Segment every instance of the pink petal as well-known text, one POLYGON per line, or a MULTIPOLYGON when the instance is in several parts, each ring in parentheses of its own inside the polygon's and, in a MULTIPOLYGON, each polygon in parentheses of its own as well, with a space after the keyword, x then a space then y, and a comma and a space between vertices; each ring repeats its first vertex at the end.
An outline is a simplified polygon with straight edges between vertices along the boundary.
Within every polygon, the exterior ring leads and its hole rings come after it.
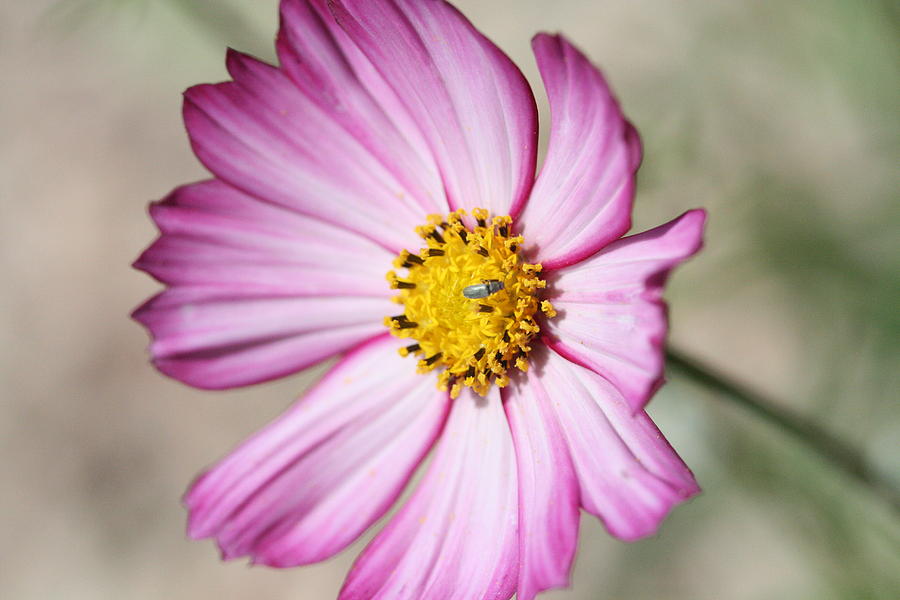
POLYGON ((548 152, 530 199, 518 221, 537 261, 542 263, 545 269, 554 269, 578 262, 624 234, 629 228, 636 172, 641 158, 640 142, 636 132, 626 120, 601 73, 585 56, 561 35, 538 34, 533 41, 533 47, 550 102, 552 122, 548 152))
POLYGON ((235 81, 213 85, 198 85, 185 93, 184 118, 195 153, 215 175, 238 189, 272 203, 348 229, 373 240, 394 251, 416 243, 415 227, 425 220, 427 200, 417 199, 395 175, 356 137, 350 134, 335 116, 333 107, 326 109, 306 96, 282 71, 231 50, 226 64, 235 81))
POLYGON ((602 377, 549 351, 541 375, 529 377, 528 384, 544 406, 553 411, 565 438, 580 486, 582 504, 586 510, 600 518, 612 535, 628 541, 654 534, 672 507, 700 491, 692 475, 644 411, 633 412, 617 389, 602 377))
POLYGON ((134 264, 168 285, 200 285, 249 286, 261 296, 340 295, 389 297, 392 293, 384 278, 394 256, 378 244, 346 230, 253 198, 217 180, 212 180, 178 188, 164 200, 151 206, 151 214, 162 234, 134 264))
POLYGON ((326 6, 326 0, 286 0, 281 3, 281 24, 276 45, 282 69, 306 95, 363 145, 401 182, 426 213, 446 213, 448 209, 437 167, 421 135, 395 97, 386 96, 385 91, 392 94, 383 82, 373 81, 374 69, 337 24, 326 6))
POLYGON ((701 249, 706 212, 694 209, 661 227, 617 241, 583 262, 559 270, 550 296, 560 315, 547 323, 547 344, 571 360, 594 370, 615 385, 635 411, 641 409, 663 381, 664 343, 667 328, 666 307, 661 297, 666 278, 671 269, 701 249))
MULTIPOLYGON (((563 433, 545 394, 523 377, 504 390, 505 408, 514 440, 517 460, 519 489, 519 577, 517 600, 531 600, 542 590, 568 586, 572 562, 576 551, 579 521, 579 488, 563 433)), ((528 377, 537 377, 534 372, 528 377)))
POLYGON ((329 3, 337 21, 391 86, 421 130, 437 162, 452 208, 484 207, 496 214, 518 214, 533 184, 537 128, 536 108, 529 86, 519 70, 500 50, 482 35, 455 9, 442 0, 336 0, 329 3))
MULTIPOLYGON (((331 86, 329 79, 334 80, 335 88, 342 88, 342 96, 361 96, 352 101, 342 101, 358 106, 359 121, 350 116, 353 130, 368 129, 377 137, 385 135, 385 125, 373 107, 365 106, 370 100, 379 106, 397 132, 419 158, 429 178, 433 178, 440 189, 439 196, 442 200, 440 213, 446 212, 446 198, 434 158, 420 129, 396 93, 356 44, 338 24, 328 6, 330 0, 282 0, 282 25, 276 45, 283 69, 306 93, 325 102, 342 102, 340 98, 329 98, 331 86), (329 44, 324 31, 311 36, 310 30, 317 30, 323 26, 331 40, 329 44), (340 51, 340 57, 333 54, 335 47, 340 51)), ((350 113, 350 108, 346 103, 341 114, 350 113)), ((405 160, 394 151, 399 165, 405 160)), ((406 157, 412 162, 416 158, 406 157)))
POLYGON ((517 495, 514 449, 499 395, 495 387, 486 399, 465 392, 456 400, 435 456, 415 494, 358 558, 340 595, 340 600, 398 599, 437 600, 507 599, 515 592, 517 564, 516 530, 517 516, 517 495))
MULTIPOLYGON (((415 121, 391 86, 378 71, 368 58, 337 22, 328 6, 330 0, 286 0, 282 5, 285 28, 292 27, 299 38, 307 34, 308 17, 292 17, 289 23, 288 16, 290 7, 300 5, 312 6, 333 40, 340 50, 359 82, 382 109, 400 133, 427 165, 430 170, 437 174, 437 168, 427 142, 415 121)), ((282 56, 281 45, 279 43, 279 51, 285 70, 298 82, 302 80, 291 67, 293 62, 289 56, 282 56)), ((305 56, 301 62, 309 62, 309 57, 299 46, 294 54, 298 57, 305 56)), ((336 72, 335 65, 329 65, 329 75, 333 77, 336 72)), ((301 6, 298 12, 304 13, 305 8, 301 6)))
POLYGON ((148 328, 154 340, 149 348, 154 362, 160 371, 187 384, 206 389, 222 389, 252 384, 291 374, 384 332, 383 317, 398 308, 386 298, 331 296, 291 297, 259 294, 240 285, 233 287, 203 285, 168 288, 135 311, 133 317, 148 328))
POLYGON ((135 312, 135 318, 149 328, 154 340, 150 348, 153 359, 162 372, 194 386, 217 389, 249 384, 292 373, 384 331, 382 317, 398 310, 383 276, 393 256, 380 246, 351 232, 255 199, 217 180, 181 187, 150 210, 161 231, 161 236, 134 264, 173 287, 156 296, 135 312))
POLYGON ((346 356, 303 398, 278 419, 244 443, 198 479, 184 498, 190 514, 189 535, 194 538, 215 537, 226 559, 249 555, 256 562, 280 568, 325 560, 347 546, 389 509, 438 435, 449 408, 447 394, 435 389, 433 378, 416 375, 414 364, 401 358, 395 351, 402 341, 384 335, 346 356))

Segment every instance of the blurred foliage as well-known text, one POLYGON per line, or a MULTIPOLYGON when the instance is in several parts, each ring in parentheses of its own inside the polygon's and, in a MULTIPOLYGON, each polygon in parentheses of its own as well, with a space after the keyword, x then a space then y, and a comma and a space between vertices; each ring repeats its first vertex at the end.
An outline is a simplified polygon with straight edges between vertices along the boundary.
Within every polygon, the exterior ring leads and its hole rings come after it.
POLYGON ((247 9, 252 4, 233 0, 57 0, 47 11, 44 17, 44 24, 56 32, 74 32, 85 28, 100 27, 130 31, 144 30, 160 23, 160 13, 166 12, 195 28, 219 48, 226 45, 265 57, 271 54, 271 45, 261 25, 268 20, 260 19, 263 15, 247 9))
MULTIPOLYGON (((727 247, 707 250, 719 254, 694 275, 694 285, 717 298, 739 298, 761 283, 777 285, 788 303, 775 302, 765 309, 788 314, 806 353, 795 379, 800 396, 784 400, 864 449, 877 468, 900 485, 898 391, 900 341, 900 250, 898 246, 900 130, 896 107, 900 93, 897 3, 816 2, 752 3, 739 26, 732 17, 712 18, 694 40, 690 69, 671 75, 683 93, 673 93, 675 119, 661 111, 658 100, 650 110, 651 122, 666 137, 649 138, 649 152, 657 160, 644 162, 641 184, 651 192, 691 179, 714 181, 716 189, 731 192, 724 198, 699 199, 696 204, 717 203, 711 210, 711 224, 727 247), (791 153, 795 142, 786 135, 806 135, 828 145, 814 158, 791 153), (739 86, 740 69, 765 71, 768 76, 739 86), (851 128, 860 138, 830 135, 851 128), (791 123, 784 115, 806 120, 791 123)), ((748 492, 745 502, 763 503, 785 532, 800 543, 819 582, 808 589, 778 590, 775 597, 846 599, 893 599, 900 587, 900 532, 895 514, 791 440, 734 410, 719 408, 709 444, 720 461, 722 480, 705 471, 704 486, 728 485, 748 492)), ((619 597, 637 597, 634 583, 623 577, 619 597)), ((639 570, 643 557, 637 557, 631 567, 639 570)), ((733 369, 723 357, 718 366, 733 369)), ((716 503, 722 513, 733 507, 716 503)))
MULTIPOLYGON (((900 126, 895 108, 900 94, 900 49, 898 4, 889 2, 833 2, 752 3, 741 26, 713 19, 697 37, 692 73, 678 73, 698 83, 683 98, 681 125, 655 149, 665 162, 645 165, 644 182, 654 189, 686 176, 716 180, 732 194, 712 212, 713 223, 730 243, 726 254, 697 276, 726 296, 738 297, 759 282, 775 283, 789 302, 773 305, 770 310, 788 312, 806 351, 805 366, 796 373, 804 397, 784 399, 804 409, 808 416, 862 447, 887 477, 900 484, 897 447, 900 346, 900 263, 898 185, 900 126), (736 53, 763 62, 771 79, 758 81, 781 95, 767 102, 767 92, 736 84, 733 69, 742 67, 736 53), (795 157, 785 132, 811 136, 833 145, 817 157, 795 157), (859 138, 821 135, 836 126, 835 106, 849 114, 859 138), (702 130, 711 123, 721 125, 740 152, 740 161, 722 151, 721 134, 702 130), (782 112, 808 117, 806 123, 785 123, 782 112)), ((900 589, 900 527, 895 513, 792 440, 732 409, 720 407, 711 446, 721 461, 721 473, 731 486, 746 490, 755 503, 767 503, 769 512, 803 547, 819 580, 815 587, 784 596, 837 599, 894 599, 900 589)))
POLYGON ((718 446, 729 467, 728 474, 735 485, 745 486, 759 501, 767 503, 768 510, 784 529, 801 541, 806 552, 813 560, 822 588, 808 597, 825 598, 893 599, 900 588, 900 573, 897 569, 900 534, 895 512, 839 474, 790 440, 774 437, 763 425, 744 418, 737 418, 727 424, 725 433, 718 441, 718 446))

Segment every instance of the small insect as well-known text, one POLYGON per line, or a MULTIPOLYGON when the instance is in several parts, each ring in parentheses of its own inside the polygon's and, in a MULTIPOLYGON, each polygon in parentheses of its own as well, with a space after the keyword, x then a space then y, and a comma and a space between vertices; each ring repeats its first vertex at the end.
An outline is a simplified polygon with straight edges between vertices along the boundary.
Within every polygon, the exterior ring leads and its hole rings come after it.
POLYGON ((478 299, 485 298, 503 289, 504 287, 504 282, 497 280, 482 280, 482 283, 470 285, 463 289, 463 296, 469 299, 478 299))

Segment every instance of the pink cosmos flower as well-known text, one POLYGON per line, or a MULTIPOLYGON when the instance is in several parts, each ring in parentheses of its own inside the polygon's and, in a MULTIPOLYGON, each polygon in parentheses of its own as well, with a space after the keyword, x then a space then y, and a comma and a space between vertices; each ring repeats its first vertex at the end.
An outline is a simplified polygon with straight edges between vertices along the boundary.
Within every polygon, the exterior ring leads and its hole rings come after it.
POLYGON ((249 556, 254 563, 285 567, 323 561, 345 548, 389 510, 433 445, 435 453, 413 495, 358 558, 340 594, 340 599, 532 599, 540 590, 567 585, 576 545, 580 508, 600 518, 612 535, 631 541, 654 533, 671 508, 699 491, 692 475, 643 410, 662 380, 666 316, 661 291, 670 269, 700 249, 705 213, 697 209, 646 233, 626 237, 641 149, 637 133, 626 121, 599 71, 561 35, 538 34, 532 43, 553 113, 548 153, 536 179, 537 113, 530 88, 515 65, 451 6, 440 0, 282 0, 277 68, 231 50, 226 62, 233 81, 193 87, 185 93, 184 117, 194 151, 215 178, 178 188, 150 210, 162 233, 135 264, 168 286, 134 313, 152 334, 152 359, 161 372, 195 387, 217 389, 249 385, 293 373, 337 354, 340 360, 302 400, 199 477, 186 494, 191 538, 215 537, 226 559, 249 556))

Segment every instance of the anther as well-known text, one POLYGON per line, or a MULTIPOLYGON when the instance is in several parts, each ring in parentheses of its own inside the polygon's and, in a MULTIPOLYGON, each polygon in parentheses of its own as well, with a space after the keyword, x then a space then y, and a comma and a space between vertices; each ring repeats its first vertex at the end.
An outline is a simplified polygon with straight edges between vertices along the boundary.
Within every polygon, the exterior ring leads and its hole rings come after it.
POLYGON ((408 253, 404 256, 405 260, 404 267, 408 267, 406 263, 414 263, 418 265, 424 264, 424 260, 416 254, 408 253))
POLYGON ((488 257, 489 255, 488 251, 482 246, 479 246, 478 251, 477 249, 478 254, 479 254, 485 257, 488 257))
POLYGON ((500 236, 506 238, 508 235, 508 227, 505 225, 501 225, 498 229, 500 236))
POLYGON ((484 355, 486 351, 485 352, 485 348, 481 347, 474 355, 474 357, 476 361, 481 359, 484 355))
POLYGON ((416 289, 416 284, 411 282, 403 281, 398 279, 394 281, 392 287, 395 289, 416 289))
POLYGON ((424 361, 426 365, 430 366, 434 364, 436 362, 442 357, 442 354, 443 353, 439 352, 427 358, 424 361))
POLYGON ((459 229, 457 232, 459 236, 462 240, 464 244, 468 244, 468 235, 465 229, 459 229))
POLYGON ((429 248, 431 249, 428 249, 428 256, 431 257, 443 256, 445 255, 445 251, 440 249, 433 248, 429 248))
POLYGON ((476 221, 479 227, 486 227, 486 220, 483 218, 476 218, 476 221))
POLYGON ((405 347, 405 349, 409 354, 417 352, 421 349, 421 346, 418 344, 413 344, 405 347))
POLYGON ((478 312, 481 313, 489 313, 494 311, 494 307, 487 305, 483 304, 479 304, 478 312))
POLYGON ((437 230, 432 230, 428 235, 428 237, 430 237, 436 241, 441 244, 445 244, 445 240, 437 230))
POLYGON ((396 329, 409 329, 418 327, 418 323, 411 321, 402 321, 397 322, 396 329))

